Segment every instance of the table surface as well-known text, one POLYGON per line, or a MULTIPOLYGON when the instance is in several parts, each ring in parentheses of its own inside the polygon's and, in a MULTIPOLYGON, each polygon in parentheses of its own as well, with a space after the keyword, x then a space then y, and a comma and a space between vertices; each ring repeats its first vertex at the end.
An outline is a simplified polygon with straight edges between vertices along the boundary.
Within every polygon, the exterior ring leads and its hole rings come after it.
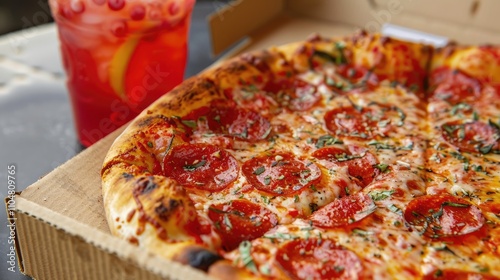
MULTIPOLYGON (((42 26, 23 30, 0 37, 0 187, 1 198, 7 196, 7 166, 16 164, 16 191, 21 191, 81 151, 80 146, 77 141, 72 118, 72 114, 65 85, 65 77, 59 53, 56 27, 51 23, 42 26)), ((210 55, 210 40, 206 17, 224 6, 224 1, 200 1, 195 6, 193 13, 190 33, 189 58, 185 76, 188 77, 196 74, 215 61, 210 55)), ((5 211, 0 210, 0 264, 0 279, 31 279, 18 272, 13 273, 8 270, 7 255, 10 246, 7 242, 9 234, 5 211)), ((18 267, 16 262, 16 272, 18 267)))

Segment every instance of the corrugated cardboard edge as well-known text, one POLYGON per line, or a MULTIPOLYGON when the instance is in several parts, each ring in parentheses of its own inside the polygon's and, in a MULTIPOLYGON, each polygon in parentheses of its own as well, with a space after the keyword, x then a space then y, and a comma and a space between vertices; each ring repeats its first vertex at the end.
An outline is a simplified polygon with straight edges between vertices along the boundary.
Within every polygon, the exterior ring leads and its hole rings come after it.
POLYGON ((204 273, 183 265, 160 258, 123 240, 100 231, 48 209, 42 207, 21 197, 16 197, 16 228, 20 255, 24 261, 30 264, 23 267, 23 273, 41 279, 168 279, 174 280, 193 279, 207 280, 208 276, 204 273), (46 268, 41 271, 40 266, 46 268), (27 250, 30 254, 24 254, 27 250), (80 233, 91 233, 86 235, 80 233))

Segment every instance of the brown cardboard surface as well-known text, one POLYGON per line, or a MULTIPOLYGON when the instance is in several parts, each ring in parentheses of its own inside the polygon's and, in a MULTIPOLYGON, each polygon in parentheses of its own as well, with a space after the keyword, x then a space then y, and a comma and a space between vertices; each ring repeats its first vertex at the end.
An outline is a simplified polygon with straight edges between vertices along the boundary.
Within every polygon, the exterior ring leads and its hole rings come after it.
MULTIPOLYGON (((207 279, 203 273, 156 257, 110 234, 104 214, 101 194, 100 169, 105 155, 113 140, 121 131, 117 131, 75 157, 26 189, 16 200, 18 222, 17 233, 19 253, 25 273, 40 279, 207 279)), ((493 0, 465 0, 461 1, 449 0, 436 1, 430 0, 335 0, 238 0, 210 18, 212 30, 213 49, 216 54, 246 36, 249 42, 240 50, 248 51, 305 39, 315 31, 326 36, 335 36, 349 34, 359 27, 376 26, 385 21, 449 37, 465 43, 500 43, 500 26, 494 24, 500 3, 493 0), (389 6, 396 1, 403 7, 399 12, 389 11, 389 6), (442 12, 448 11, 452 6, 456 13, 442 12)))

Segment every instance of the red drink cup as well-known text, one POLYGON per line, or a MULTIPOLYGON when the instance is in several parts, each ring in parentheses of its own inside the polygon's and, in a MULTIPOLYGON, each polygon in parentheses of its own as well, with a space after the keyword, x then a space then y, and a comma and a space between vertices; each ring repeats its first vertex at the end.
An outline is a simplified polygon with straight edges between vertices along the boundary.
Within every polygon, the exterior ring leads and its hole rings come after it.
POLYGON ((187 56, 188 31, 191 13, 195 0, 48 0, 58 28, 62 57, 67 76, 67 85, 70 94, 79 141, 85 146, 89 146, 133 118, 156 99, 180 83, 183 79, 187 56))

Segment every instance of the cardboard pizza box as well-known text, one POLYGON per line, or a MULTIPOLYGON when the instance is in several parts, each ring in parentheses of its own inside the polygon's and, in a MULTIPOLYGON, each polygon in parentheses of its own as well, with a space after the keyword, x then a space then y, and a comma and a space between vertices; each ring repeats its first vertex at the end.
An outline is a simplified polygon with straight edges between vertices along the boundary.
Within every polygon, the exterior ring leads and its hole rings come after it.
MULTIPOLYGON (((15 215, 17 254, 22 272, 37 279, 209 279, 204 273, 160 258, 110 234, 105 218, 101 194, 100 170, 105 154, 122 129, 120 129, 78 155, 38 181, 17 196, 15 203, 15 215)), ((500 8, 500 2, 493 0, 418 0, 240 0, 232 2, 209 18, 214 54, 218 54, 232 46, 234 50, 227 55, 303 40, 315 31, 328 37, 350 34, 360 28, 378 32, 387 23, 448 37, 461 43, 485 43, 500 44, 500 25, 496 24, 496 13, 500 8)))

